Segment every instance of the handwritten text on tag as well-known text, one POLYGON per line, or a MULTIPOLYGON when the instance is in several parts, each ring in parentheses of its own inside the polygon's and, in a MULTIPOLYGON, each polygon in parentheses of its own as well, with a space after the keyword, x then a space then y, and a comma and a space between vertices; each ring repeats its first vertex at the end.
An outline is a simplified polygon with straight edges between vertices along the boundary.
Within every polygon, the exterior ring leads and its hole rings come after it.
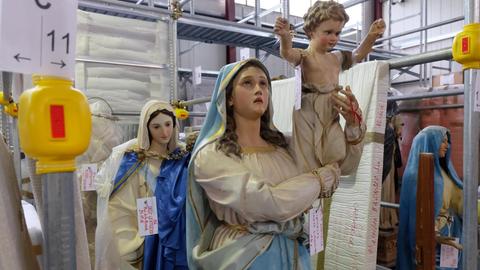
POLYGON ((97 164, 83 164, 81 167, 82 191, 91 191, 95 190, 94 180, 97 173, 97 164))
POLYGON ((145 236, 149 235, 158 234, 158 221, 156 201, 156 197, 148 197, 142 198, 137 199, 137 215, 139 235, 141 236, 145 236))
POLYGON ((309 236, 310 252, 310 256, 320 252, 324 249, 323 242, 323 215, 321 207, 315 207, 309 211, 309 236))
MULTIPOLYGON (((458 249, 455 248, 451 246, 442 244, 441 246, 440 261, 440 267, 455 268, 459 267, 458 266, 458 249)), ((455 241, 458 243, 459 239, 455 237, 455 241)))

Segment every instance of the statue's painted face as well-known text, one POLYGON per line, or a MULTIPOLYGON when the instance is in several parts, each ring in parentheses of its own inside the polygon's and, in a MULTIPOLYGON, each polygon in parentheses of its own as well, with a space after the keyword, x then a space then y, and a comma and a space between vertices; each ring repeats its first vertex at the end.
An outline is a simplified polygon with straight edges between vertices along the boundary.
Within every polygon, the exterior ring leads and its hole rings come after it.
POLYGON ((168 144, 172 136, 174 127, 173 124, 172 117, 167 115, 163 113, 159 113, 158 115, 153 118, 150 122, 148 127, 151 137, 152 141, 161 145, 168 144))
POLYGON ((439 155, 441 158, 445 157, 446 154, 449 146, 448 139, 448 138, 449 137, 445 136, 440 146, 439 153, 439 155))
POLYGON ((249 119, 258 119, 264 114, 268 107, 269 95, 269 83, 266 74, 259 68, 254 66, 250 66, 241 71, 233 81, 233 91, 232 96, 229 101, 229 106, 233 106, 234 115, 237 117, 241 117, 249 119))

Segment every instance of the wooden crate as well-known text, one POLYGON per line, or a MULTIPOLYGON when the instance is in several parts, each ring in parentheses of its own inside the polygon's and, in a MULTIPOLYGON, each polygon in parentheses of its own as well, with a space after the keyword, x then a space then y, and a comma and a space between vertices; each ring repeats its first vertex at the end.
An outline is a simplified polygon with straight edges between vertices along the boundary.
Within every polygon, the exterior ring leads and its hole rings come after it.
POLYGON ((386 265, 390 265, 395 264, 397 249, 397 230, 386 231, 380 230, 379 233, 378 245, 377 254, 377 261, 381 264, 386 265))

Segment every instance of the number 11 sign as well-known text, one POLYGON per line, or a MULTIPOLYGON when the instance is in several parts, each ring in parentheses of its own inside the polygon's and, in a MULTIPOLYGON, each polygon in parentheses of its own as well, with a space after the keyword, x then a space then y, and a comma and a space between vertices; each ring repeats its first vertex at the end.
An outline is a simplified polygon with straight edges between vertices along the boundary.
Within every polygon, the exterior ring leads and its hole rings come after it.
POLYGON ((72 79, 74 78, 75 51, 76 21, 77 0, 0 0, 0 70, 30 74, 34 73, 66 77, 72 79))

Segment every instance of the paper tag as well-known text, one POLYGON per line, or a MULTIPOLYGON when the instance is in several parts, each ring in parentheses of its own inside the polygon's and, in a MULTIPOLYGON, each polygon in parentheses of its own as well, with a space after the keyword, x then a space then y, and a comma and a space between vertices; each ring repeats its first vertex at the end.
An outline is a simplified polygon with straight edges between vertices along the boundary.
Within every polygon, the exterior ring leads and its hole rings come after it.
POLYGON ((82 190, 83 191, 92 191, 96 190, 94 183, 94 180, 97 173, 97 164, 83 164, 81 167, 81 172, 80 170, 81 175, 82 185, 81 184, 82 190))
POLYGON ((196 66, 198 67, 195 67, 193 74, 193 83, 196 85, 198 85, 202 83, 202 70, 201 66, 196 66))
POLYGON ((454 84, 454 73, 449 73, 451 74, 441 75, 440 78, 440 85, 450 85, 454 84))
MULTIPOLYGON (((440 267, 455 268, 459 267, 458 266, 458 249, 455 248, 451 246, 442 244, 441 246, 440 261, 440 267)), ((459 242, 459 238, 455 238, 455 242, 459 242)))
POLYGON ((473 110, 476 112, 480 112, 480 72, 478 71, 477 70, 477 75, 475 79, 474 88, 474 106, 473 110))
POLYGON ((309 238, 310 252, 310 256, 320 252, 324 250, 323 241, 323 213, 321 207, 315 207, 309 211, 309 238))
POLYGON ((296 68, 295 66, 295 103, 294 107, 296 111, 297 110, 301 109, 301 103, 302 85, 302 74, 300 65, 299 64, 296 68))
POLYGON ((158 234, 158 221, 156 201, 156 197, 148 197, 142 198, 137 199, 137 215, 139 235, 144 236, 158 234))
POLYGON ((246 59, 250 58, 250 48, 241 48, 239 53, 240 55, 240 59, 241 61, 246 59))

